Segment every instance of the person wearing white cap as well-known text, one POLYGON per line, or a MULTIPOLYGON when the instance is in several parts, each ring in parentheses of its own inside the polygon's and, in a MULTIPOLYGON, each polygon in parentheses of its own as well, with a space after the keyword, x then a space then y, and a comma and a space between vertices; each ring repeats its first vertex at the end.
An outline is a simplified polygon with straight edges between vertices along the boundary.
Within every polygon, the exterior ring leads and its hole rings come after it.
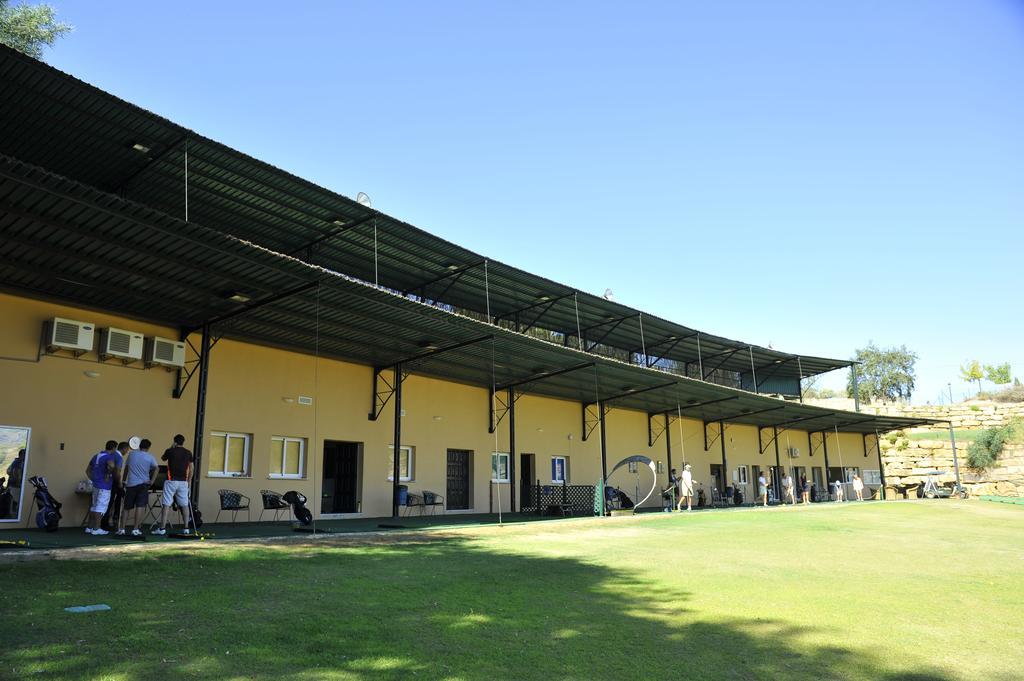
POLYGON ((693 491, 693 482, 690 464, 685 464, 680 480, 680 498, 678 504, 678 509, 682 511, 682 505, 684 498, 686 502, 686 510, 690 512, 692 503, 693 491))

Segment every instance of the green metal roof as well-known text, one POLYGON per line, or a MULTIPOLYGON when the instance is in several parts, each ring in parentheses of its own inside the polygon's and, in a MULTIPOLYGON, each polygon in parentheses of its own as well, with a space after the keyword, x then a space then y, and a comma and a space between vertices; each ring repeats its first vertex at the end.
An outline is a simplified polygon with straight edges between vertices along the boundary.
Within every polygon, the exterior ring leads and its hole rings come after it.
MULTIPOLYGON (((482 315, 489 309, 495 320, 537 326, 567 334, 569 345, 578 345, 577 330, 582 329, 586 347, 598 343, 638 354, 637 363, 659 366, 667 360, 687 365, 692 375, 701 363, 707 375, 713 368, 750 375, 752 362, 759 384, 770 379, 776 385, 851 365, 850 361, 786 353, 706 333, 601 298, 483 256, 200 135, 6 47, 0 45, 0 118, 3 122, 0 153, 173 216, 184 216, 184 155, 188 153, 189 221, 367 282, 375 281, 374 244, 376 234, 379 285, 419 300, 445 304, 482 315)), ((524 204, 524 219, 530 219, 531 208, 524 204)))
POLYGON ((324 268, 315 266, 137 203, 131 202, 0 154, 0 286, 13 291, 189 329, 212 319, 216 335, 376 366, 389 366, 401 360, 413 372, 480 386, 520 384, 523 391, 587 403, 600 401, 653 414, 670 412, 708 421, 720 420, 766 426, 798 422, 801 429, 875 433, 929 421, 840 412, 783 401, 602 357, 527 336, 433 306, 324 268), (253 298, 248 304, 230 301, 229 296, 243 287, 253 298), (426 357, 431 348, 461 347, 426 357))

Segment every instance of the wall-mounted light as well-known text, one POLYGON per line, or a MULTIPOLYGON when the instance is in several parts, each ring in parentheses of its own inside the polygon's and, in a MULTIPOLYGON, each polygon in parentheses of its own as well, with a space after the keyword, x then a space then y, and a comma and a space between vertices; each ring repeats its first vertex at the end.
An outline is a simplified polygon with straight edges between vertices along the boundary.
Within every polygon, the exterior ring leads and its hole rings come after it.
POLYGON ((442 419, 443 417, 439 415, 435 415, 432 417, 433 421, 442 421, 442 419))
POLYGON ((290 404, 293 404, 296 400, 292 397, 285 396, 281 398, 283 402, 290 404))
POLYGON ((544 431, 544 429, 542 428, 538 428, 535 430, 539 433, 543 433, 544 431))
POLYGON ((136 142, 132 144, 131 148, 136 151, 143 154, 149 153, 150 147, 145 145, 139 142, 136 142))
POLYGON ((224 294, 225 298, 233 302, 246 303, 250 301, 251 297, 241 292, 235 291, 229 291, 224 294))
POLYGON ((92 370, 87 370, 82 373, 87 377, 90 378, 97 378, 101 376, 100 372, 92 370))

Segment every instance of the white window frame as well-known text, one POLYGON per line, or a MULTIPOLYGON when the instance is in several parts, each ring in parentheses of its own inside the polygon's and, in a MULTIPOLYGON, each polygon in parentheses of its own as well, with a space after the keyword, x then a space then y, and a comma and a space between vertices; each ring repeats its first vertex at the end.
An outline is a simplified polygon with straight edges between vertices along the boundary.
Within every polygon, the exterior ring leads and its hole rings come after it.
MULTIPOLYGON (((415 480, 415 472, 414 468, 415 460, 415 452, 414 447, 403 445, 400 448, 401 455, 408 457, 407 471, 407 475, 400 475, 399 482, 410 482, 415 480)), ((393 481, 394 477, 393 461, 389 461, 389 468, 387 472, 387 481, 393 481)), ((394 445, 388 445, 389 455, 389 459, 391 459, 391 453, 394 449, 394 445)), ((401 462, 399 466, 401 472, 401 462)))
POLYGON ((552 476, 551 484, 558 485, 563 485, 568 484, 569 473, 568 462, 568 457, 563 455, 555 455, 551 457, 551 464, 552 472, 554 472, 554 463, 557 459, 562 461, 562 470, 563 480, 557 480, 552 476))
POLYGON ((305 456, 306 442, 305 438, 292 437, 288 436, 272 436, 271 441, 282 441, 281 464, 282 473, 269 473, 267 478, 274 479, 305 479, 305 456), (287 448, 288 442, 297 442, 299 445, 299 472, 295 474, 284 473, 287 448))
POLYGON ((510 454, 506 452, 492 452, 491 459, 491 482, 502 484, 510 484, 510 454), (500 463, 501 458, 504 458, 505 462, 505 478, 503 479, 496 478, 495 470, 497 470, 499 476, 501 468, 500 463), (495 464, 496 458, 499 462, 497 466, 495 464))
POLYGON ((860 467, 850 466, 852 467, 844 467, 844 482, 847 484, 851 484, 853 481, 853 477, 860 474, 860 467))
POLYGON ((736 468, 737 474, 737 483, 745 485, 749 484, 748 479, 748 471, 747 466, 741 465, 736 468))
POLYGON ((247 478, 251 477, 251 444, 252 438, 251 434, 220 431, 211 431, 211 438, 215 436, 221 436, 225 437, 224 460, 223 466, 226 467, 228 460, 228 452, 230 449, 230 440, 233 438, 240 438, 244 441, 243 454, 243 470, 241 473, 231 472, 224 470, 219 471, 207 470, 207 477, 238 478, 247 478))

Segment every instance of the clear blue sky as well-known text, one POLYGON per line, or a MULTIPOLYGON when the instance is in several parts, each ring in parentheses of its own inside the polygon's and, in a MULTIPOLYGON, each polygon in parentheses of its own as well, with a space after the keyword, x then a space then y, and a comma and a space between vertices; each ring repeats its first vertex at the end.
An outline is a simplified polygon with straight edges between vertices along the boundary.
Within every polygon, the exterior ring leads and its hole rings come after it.
MULTIPOLYGON (((883 346, 905 344, 919 354, 917 402, 936 401, 949 380, 958 399, 968 388, 956 378, 962 361, 1012 362, 1015 375, 1024 377, 1024 274, 1024 3, 1007 0, 597 3, 593 2, 289 2, 143 3, 53 2, 76 31, 45 56, 55 66, 193 129, 349 196, 365 190, 377 208, 497 259, 598 294, 611 287, 620 302, 708 331, 793 352, 844 358, 871 340, 883 346)), ((837 371, 825 383, 838 388, 846 377, 837 371)))

